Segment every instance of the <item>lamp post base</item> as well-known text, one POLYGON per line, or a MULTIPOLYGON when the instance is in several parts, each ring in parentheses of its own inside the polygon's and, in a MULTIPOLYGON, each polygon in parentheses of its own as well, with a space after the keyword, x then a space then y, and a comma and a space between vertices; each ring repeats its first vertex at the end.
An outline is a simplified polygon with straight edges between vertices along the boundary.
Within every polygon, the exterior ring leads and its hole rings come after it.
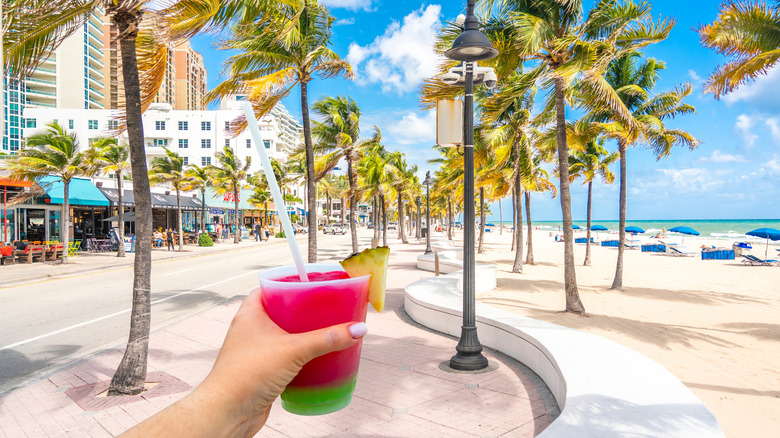
POLYGON ((482 347, 478 339, 475 325, 470 327, 463 326, 461 336, 458 344, 456 348, 457 353, 450 360, 450 367, 456 370, 465 371, 470 371, 481 370, 488 367, 489 364, 487 358, 482 353, 482 347))

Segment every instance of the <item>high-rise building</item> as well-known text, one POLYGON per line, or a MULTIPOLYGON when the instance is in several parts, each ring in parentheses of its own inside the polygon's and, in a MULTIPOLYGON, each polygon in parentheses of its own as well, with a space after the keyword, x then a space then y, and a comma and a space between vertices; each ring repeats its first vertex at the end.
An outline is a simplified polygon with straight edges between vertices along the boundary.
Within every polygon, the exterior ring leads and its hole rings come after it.
POLYGON ((24 128, 36 128, 34 121, 25 121, 22 116, 24 108, 105 109, 105 85, 103 41, 103 12, 99 8, 90 13, 85 23, 63 41, 57 49, 47 54, 38 67, 29 77, 21 81, 7 77, 3 77, 3 114, 4 132, 2 146, 2 152, 14 152, 20 148, 24 128))
POLYGON ((203 62, 203 56, 192 48, 188 41, 179 43, 175 47, 175 101, 173 105, 176 110, 206 110, 206 105, 203 100, 207 87, 207 72, 203 62))

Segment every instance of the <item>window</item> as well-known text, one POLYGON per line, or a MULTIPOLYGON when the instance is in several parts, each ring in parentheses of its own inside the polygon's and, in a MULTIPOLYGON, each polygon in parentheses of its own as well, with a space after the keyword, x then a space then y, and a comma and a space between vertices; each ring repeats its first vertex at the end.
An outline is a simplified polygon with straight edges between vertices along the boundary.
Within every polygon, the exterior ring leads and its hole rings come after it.
POLYGON ((188 129, 188 122, 186 121, 179 121, 178 124, 178 130, 183 131, 189 130, 188 129))
POLYGON ((168 139, 153 139, 153 145, 156 147, 167 147, 168 143, 168 139))
POLYGON ((225 139, 224 144, 225 147, 229 147, 230 146, 230 142, 229 139, 225 139))
POLYGON ((211 140, 209 139, 202 139, 201 142, 201 147, 204 148, 211 148, 211 140))
POLYGON ((187 148, 188 148, 188 139, 179 139, 178 142, 178 147, 182 149, 187 148))
POLYGON ((91 130, 97 130, 98 128, 98 121, 96 120, 88 120, 88 129, 91 130))
POLYGON ((272 148, 271 147, 271 141, 269 140, 263 140, 265 148, 268 149, 272 148))
POLYGON ((202 162, 202 166, 209 166, 211 163, 211 157, 203 157, 201 158, 202 162))
POLYGON ((155 121, 155 130, 165 130, 165 121, 155 121))
POLYGON ((247 148, 251 148, 251 139, 246 139, 246 146, 247 148))
POLYGON ((74 120, 70 119, 68 122, 68 129, 74 129, 74 120))
POLYGON ((228 131, 230 130, 230 121, 225 121, 225 130, 228 131))
POLYGON ((201 130, 204 131, 210 131, 211 129, 211 122, 209 121, 202 121, 201 124, 201 130))
POLYGON ((189 164, 188 161, 188 157, 182 157, 182 163, 185 167, 186 166, 189 164))
POLYGON ((108 123, 108 129, 110 130, 114 130, 118 129, 119 123, 117 120, 109 120, 108 123))

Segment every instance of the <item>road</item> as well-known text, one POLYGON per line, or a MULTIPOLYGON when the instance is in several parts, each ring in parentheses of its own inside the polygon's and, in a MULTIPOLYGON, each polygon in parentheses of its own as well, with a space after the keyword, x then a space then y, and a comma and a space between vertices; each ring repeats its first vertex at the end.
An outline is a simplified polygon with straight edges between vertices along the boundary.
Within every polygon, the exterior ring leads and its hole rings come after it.
MULTIPOLYGON (((132 267, 110 270, 0 290, 0 393, 34 379, 64 365, 80 359, 94 352, 126 343, 128 334, 131 303, 132 267)), ((201 311, 236 295, 244 295, 257 285, 257 273, 267 267, 293 263, 287 245, 274 245, 242 249, 205 256, 154 263, 152 271, 152 330, 201 311)), ((351 252, 349 235, 327 236, 320 234, 318 238, 318 261, 341 260, 351 252)), ((305 254, 306 241, 299 241, 300 250, 305 254)))

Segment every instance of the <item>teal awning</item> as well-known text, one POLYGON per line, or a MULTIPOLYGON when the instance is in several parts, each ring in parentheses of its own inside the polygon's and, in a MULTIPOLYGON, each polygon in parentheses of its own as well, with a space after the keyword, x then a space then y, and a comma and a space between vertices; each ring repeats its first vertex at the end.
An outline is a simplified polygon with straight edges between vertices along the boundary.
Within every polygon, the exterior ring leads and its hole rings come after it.
MULTIPOLYGON (((101 206, 109 206, 109 201, 89 179, 73 178, 69 185, 69 204, 74 205, 101 206)), ((60 178, 53 176, 46 176, 39 179, 38 183, 50 199, 52 204, 64 204, 64 185, 60 178)))

